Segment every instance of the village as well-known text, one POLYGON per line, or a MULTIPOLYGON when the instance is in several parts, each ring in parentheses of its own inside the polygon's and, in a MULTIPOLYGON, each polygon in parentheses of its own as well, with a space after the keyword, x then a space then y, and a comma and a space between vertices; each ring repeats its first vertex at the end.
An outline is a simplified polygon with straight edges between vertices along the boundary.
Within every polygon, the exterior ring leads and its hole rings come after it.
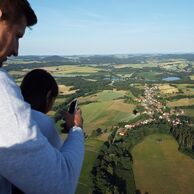
POLYGON ((114 139, 115 139, 120 136, 126 136, 130 130, 136 127, 149 124, 156 121, 160 121, 164 120, 171 124, 172 126, 181 125, 182 123, 179 117, 184 114, 184 110, 180 109, 171 109, 167 107, 165 103, 160 101, 159 98, 161 97, 159 92, 159 88, 158 85, 150 86, 146 85, 145 83, 144 90, 144 95, 137 98, 134 100, 137 102, 143 107, 143 111, 137 113, 137 116, 142 114, 147 115, 150 117, 144 120, 140 120, 132 124, 127 124, 123 127, 122 128, 118 128, 114 139))

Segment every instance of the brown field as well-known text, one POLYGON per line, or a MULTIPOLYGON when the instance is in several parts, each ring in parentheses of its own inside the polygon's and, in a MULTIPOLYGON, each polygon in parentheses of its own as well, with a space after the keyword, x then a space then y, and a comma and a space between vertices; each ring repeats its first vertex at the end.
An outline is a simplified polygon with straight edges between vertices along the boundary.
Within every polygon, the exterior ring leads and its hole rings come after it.
POLYGON ((192 80, 194 80, 194 75, 191 75, 190 78, 192 80))
POLYGON ((171 86, 168 84, 162 84, 164 85, 159 85, 159 89, 161 93, 165 94, 169 94, 178 93, 179 92, 178 88, 171 86))
POLYGON ((64 65, 66 66, 62 65, 64 66, 60 66, 46 67, 42 67, 42 69, 44 69, 50 72, 50 73, 59 74, 64 74, 79 73, 95 73, 99 71, 101 69, 94 67, 83 66, 69 65, 64 65))
POLYGON ((61 85, 58 85, 59 89, 59 94, 61 95, 65 95, 72 94, 76 92, 76 90, 69 90, 73 87, 69 86, 61 85))
POLYGON ((188 99, 190 98, 185 98, 181 99, 175 101, 169 102, 168 101, 167 106, 171 107, 186 106, 194 105, 194 98, 188 99))
POLYGON ((54 116, 56 112, 54 111, 50 111, 46 114, 49 114, 47 115, 53 117, 54 116))
POLYGON ((144 67, 157 67, 157 64, 155 63, 150 63, 144 64, 138 63, 140 64, 120 64, 113 66, 116 68, 122 68, 129 67, 136 68, 140 68, 140 69, 144 67))

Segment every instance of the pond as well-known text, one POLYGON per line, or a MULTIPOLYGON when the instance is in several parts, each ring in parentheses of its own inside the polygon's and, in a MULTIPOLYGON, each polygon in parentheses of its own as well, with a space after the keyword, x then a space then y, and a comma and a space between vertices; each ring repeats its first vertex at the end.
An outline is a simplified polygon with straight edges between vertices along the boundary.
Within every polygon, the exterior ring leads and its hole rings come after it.
POLYGON ((161 80, 166 81, 176 81, 181 79, 178 77, 166 77, 168 78, 164 78, 161 80))

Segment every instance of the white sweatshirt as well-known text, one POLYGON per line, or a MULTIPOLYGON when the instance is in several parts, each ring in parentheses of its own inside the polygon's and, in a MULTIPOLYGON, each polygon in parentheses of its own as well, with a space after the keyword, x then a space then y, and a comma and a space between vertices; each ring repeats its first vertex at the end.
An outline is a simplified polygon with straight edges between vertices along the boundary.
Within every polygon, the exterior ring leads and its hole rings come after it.
POLYGON ((5 70, 0 67, 0 176, 0 193, 6 194, 11 193, 10 188, 10 182, 28 194, 71 194, 75 192, 76 187, 84 157, 84 137, 82 129, 78 127, 73 127, 70 131, 67 139, 60 150, 55 149, 41 133, 36 122, 32 118, 30 105, 24 102, 19 88, 5 70))

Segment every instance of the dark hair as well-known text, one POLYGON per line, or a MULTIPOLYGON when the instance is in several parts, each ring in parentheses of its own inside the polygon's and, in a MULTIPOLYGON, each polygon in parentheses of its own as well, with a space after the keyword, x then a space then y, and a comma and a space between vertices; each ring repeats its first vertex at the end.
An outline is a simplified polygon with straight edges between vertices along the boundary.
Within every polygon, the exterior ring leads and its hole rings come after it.
POLYGON ((22 82, 20 88, 21 86, 21 91, 25 101, 31 104, 32 109, 45 113, 47 106, 47 95, 49 91, 51 92, 50 97, 51 98, 50 100, 58 95, 58 87, 56 82, 52 75, 46 71, 42 69, 35 69, 27 73, 22 82))
POLYGON ((29 27, 37 23, 37 18, 35 13, 31 7, 28 1, 26 0, 0 0, 0 10, 2 11, 2 15, 1 19, 3 20, 7 20, 11 22, 15 22, 17 23, 23 17, 25 17, 27 22, 27 26, 29 27))

